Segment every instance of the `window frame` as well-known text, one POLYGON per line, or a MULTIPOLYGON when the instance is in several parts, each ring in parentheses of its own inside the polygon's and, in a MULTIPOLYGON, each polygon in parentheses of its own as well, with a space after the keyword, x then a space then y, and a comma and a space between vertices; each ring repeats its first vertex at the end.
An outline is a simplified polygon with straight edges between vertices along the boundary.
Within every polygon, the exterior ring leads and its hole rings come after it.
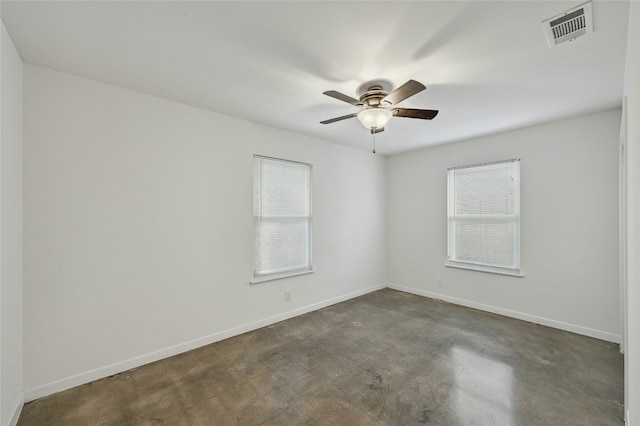
MULTIPOLYGON (((253 227, 253 274, 250 283, 254 284, 307 274, 313 273, 313 252, 312 248, 313 232, 313 205, 312 178, 313 164, 298 161, 255 154, 253 156, 253 167, 254 171, 253 182, 253 201, 252 205, 253 227), (265 216, 256 216, 256 186, 258 180, 255 174, 256 168, 256 160, 286 163, 298 165, 306 167, 308 183, 308 215, 300 215, 278 216, 279 219, 296 218, 294 219, 305 219, 308 238, 307 237, 305 246, 306 250, 305 256, 308 260, 304 266, 282 272, 278 271, 274 272, 259 272, 257 263, 258 255, 258 220, 265 216)), ((260 183, 263 181, 261 176, 260 183)), ((262 203, 262 197, 259 202, 262 203)))
POLYGON ((513 276, 520 277, 524 276, 521 269, 521 252, 520 248, 521 234, 521 214, 520 203, 521 199, 520 158, 448 168, 447 173, 447 253, 445 266, 455 268, 513 276), (491 264, 479 261, 460 260, 456 258, 455 239, 455 226, 460 220, 456 222, 455 205, 455 172, 459 170, 496 166, 509 163, 517 163, 517 181, 514 194, 514 213, 505 215, 491 215, 483 214, 467 216, 463 219, 498 219, 512 220, 514 225, 513 247, 514 253, 514 265, 505 265, 491 264))

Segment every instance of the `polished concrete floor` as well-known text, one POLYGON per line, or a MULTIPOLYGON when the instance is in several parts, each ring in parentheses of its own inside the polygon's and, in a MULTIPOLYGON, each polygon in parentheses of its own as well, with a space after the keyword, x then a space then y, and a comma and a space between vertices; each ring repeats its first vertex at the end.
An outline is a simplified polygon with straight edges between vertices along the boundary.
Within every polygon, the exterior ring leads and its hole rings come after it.
POLYGON ((385 289, 271 326, 31 402, 24 407, 18 425, 428 425, 623 425, 623 358, 615 344, 392 290, 385 289))

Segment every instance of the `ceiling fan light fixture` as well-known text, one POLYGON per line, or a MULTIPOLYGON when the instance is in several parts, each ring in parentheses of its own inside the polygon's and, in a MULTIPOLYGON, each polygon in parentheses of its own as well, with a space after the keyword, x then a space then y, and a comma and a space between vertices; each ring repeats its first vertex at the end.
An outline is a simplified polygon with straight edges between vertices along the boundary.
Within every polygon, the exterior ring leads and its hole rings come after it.
POLYGON ((370 108, 362 110, 357 116, 361 123, 368 129, 372 130, 384 128, 393 115, 391 111, 381 108, 370 108))

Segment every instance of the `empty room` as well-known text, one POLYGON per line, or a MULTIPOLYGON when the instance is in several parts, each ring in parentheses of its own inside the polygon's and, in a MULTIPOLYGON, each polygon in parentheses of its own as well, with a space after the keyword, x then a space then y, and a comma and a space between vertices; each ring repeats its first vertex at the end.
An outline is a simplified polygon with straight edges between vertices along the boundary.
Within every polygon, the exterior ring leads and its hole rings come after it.
POLYGON ((634 1, 36 1, 2 0, 0 119, 0 425, 640 425, 640 2, 634 1))

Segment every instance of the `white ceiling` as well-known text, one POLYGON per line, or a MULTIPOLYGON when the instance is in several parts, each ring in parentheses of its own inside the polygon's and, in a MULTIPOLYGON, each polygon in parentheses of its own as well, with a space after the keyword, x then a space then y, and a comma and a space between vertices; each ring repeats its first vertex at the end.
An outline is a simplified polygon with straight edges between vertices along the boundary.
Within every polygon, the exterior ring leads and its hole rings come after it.
POLYGON ((593 7, 594 33, 549 49, 540 22, 582 3, 553 1, 488 2, 484 1, 366 2, 191 2, 5 1, 0 2, 3 21, 24 61, 53 69, 364 150, 371 149, 371 136, 356 118, 322 126, 319 121, 355 112, 358 108, 325 96, 321 92, 334 89, 356 98, 356 88, 365 81, 377 78, 389 79, 397 86, 412 78, 425 84, 428 89, 399 104, 411 108, 438 109, 441 113, 432 121, 394 117, 377 139, 378 153, 390 154, 621 106, 621 100, 629 2, 625 1, 595 1, 593 7))

